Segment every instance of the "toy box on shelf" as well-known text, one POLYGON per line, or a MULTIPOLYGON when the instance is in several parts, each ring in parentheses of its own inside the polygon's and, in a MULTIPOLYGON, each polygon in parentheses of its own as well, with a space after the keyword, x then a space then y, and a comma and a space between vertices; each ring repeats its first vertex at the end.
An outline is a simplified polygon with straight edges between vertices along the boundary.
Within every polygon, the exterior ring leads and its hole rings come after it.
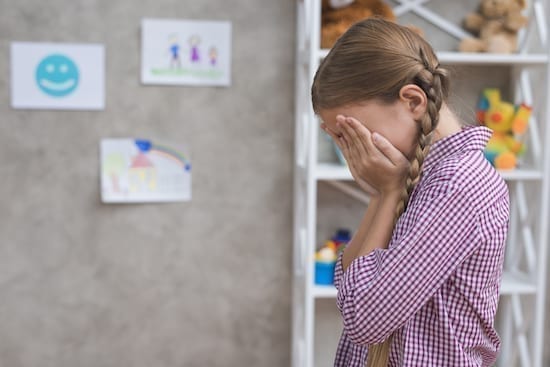
POLYGON ((334 273, 336 261, 338 257, 339 252, 343 250, 344 246, 351 240, 350 230, 346 229, 338 229, 332 238, 326 241, 323 247, 317 250, 315 258, 315 284, 320 285, 334 285, 334 273))

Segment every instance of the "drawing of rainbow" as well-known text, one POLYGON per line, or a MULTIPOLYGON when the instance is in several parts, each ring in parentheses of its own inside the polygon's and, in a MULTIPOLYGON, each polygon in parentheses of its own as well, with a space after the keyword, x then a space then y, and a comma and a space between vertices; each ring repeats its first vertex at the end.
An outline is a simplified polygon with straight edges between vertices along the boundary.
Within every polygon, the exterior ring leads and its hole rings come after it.
POLYGON ((186 158, 184 154, 166 146, 153 144, 151 141, 145 140, 136 140, 135 142, 139 149, 143 152, 149 154, 160 156, 167 159, 171 160, 182 166, 185 171, 191 171, 191 165, 190 161, 186 158))

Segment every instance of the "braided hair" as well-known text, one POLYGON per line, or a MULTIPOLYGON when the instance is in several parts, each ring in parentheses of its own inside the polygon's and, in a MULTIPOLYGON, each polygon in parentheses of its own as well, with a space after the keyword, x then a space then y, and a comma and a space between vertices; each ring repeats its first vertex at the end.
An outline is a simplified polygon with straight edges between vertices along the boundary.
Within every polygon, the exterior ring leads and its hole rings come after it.
POLYGON ((422 88, 427 97, 427 105, 426 112, 418 122, 418 132, 417 145, 410 166, 410 171, 401 195, 401 200, 396 209, 396 221, 406 209, 411 194, 414 188, 420 180, 423 163, 429 151, 434 133, 439 121, 439 112, 443 102, 444 96, 443 91, 448 87, 443 83, 448 83, 448 71, 438 65, 431 65, 430 62, 422 48, 420 48, 419 62, 425 67, 418 72, 414 80, 415 84, 422 88))

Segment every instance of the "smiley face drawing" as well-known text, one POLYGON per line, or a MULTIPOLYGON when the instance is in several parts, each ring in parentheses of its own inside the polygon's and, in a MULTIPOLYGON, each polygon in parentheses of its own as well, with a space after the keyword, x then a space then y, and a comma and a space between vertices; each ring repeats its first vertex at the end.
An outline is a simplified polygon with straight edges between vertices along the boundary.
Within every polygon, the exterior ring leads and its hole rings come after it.
POLYGON ((66 56, 61 54, 51 54, 53 55, 46 56, 38 65, 36 69, 36 82, 39 88, 45 93, 50 96, 57 97, 64 97, 70 94, 77 88, 79 81, 79 70, 73 60, 66 56))

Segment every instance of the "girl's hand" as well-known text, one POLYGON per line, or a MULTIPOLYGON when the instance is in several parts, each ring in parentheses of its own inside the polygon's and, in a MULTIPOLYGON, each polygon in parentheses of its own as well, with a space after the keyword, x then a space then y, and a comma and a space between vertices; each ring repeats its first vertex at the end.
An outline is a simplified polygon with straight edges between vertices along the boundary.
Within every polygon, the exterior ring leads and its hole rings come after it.
POLYGON ((359 175, 354 166, 350 165, 350 160, 344 151, 344 148, 342 144, 344 142, 341 140, 342 136, 336 133, 332 130, 324 123, 320 126, 335 142, 338 146, 342 152, 345 158, 348 163, 348 167, 351 173, 354 180, 359 186, 362 189, 369 195, 374 197, 379 195, 379 192, 370 185, 363 179, 359 175))
POLYGON ((337 116, 337 124, 343 133, 340 139, 344 155, 360 179, 364 180, 377 191, 382 194, 399 193, 404 187, 409 170, 410 164, 407 158, 385 138, 376 133, 372 134, 367 128, 356 119, 351 117, 337 116))

